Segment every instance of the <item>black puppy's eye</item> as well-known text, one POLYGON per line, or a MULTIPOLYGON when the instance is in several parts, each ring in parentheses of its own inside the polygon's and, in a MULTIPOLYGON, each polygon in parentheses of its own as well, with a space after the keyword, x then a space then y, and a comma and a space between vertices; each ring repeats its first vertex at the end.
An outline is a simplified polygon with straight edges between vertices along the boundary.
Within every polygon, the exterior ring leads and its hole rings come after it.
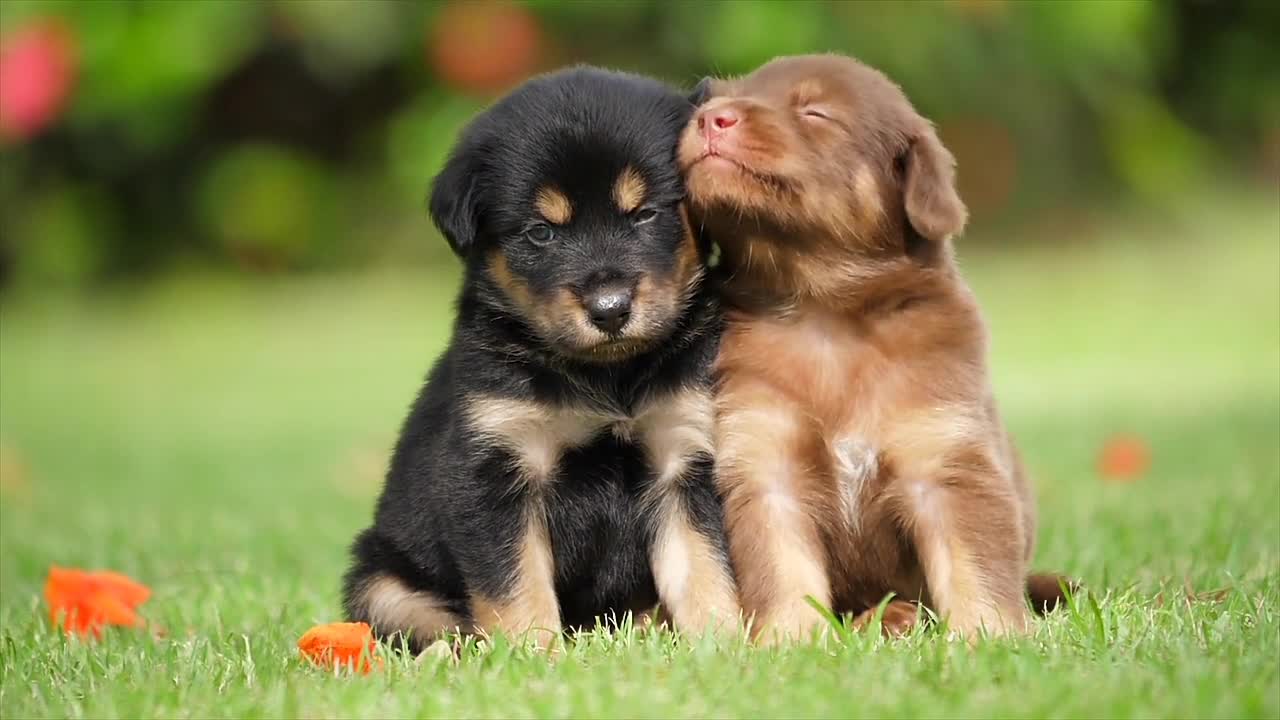
POLYGON ((525 230, 524 235, 530 242, 536 246, 542 247, 551 243, 554 239, 554 232, 550 226, 544 223, 536 223, 525 230))
POLYGON ((657 209, 650 207, 645 207, 637 210, 634 216, 634 222, 638 225, 649 223, 658 217, 659 213, 657 209))

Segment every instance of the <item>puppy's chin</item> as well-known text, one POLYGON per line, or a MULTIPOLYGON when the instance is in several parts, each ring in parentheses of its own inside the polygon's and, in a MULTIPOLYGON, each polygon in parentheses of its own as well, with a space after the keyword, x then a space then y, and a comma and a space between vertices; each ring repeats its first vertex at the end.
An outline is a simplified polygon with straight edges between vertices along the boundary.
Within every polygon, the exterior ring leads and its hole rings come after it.
POLYGON ((701 214, 712 214, 746 223, 758 215, 770 216, 778 206, 792 201, 794 185, 782 177, 751 166, 741 161, 723 156, 705 156, 686 169, 686 184, 689 202, 701 214))
POLYGON ((669 334, 665 323, 652 323, 647 321, 648 316, 642 307, 637 313, 637 317, 618 334, 610 335, 594 327, 579 312, 557 318, 558 322, 543 327, 541 334, 552 351, 571 361, 592 364, 609 364, 623 362, 655 348, 669 334))
POLYGON ((609 339, 593 345, 584 346, 574 345, 561 345, 556 348, 562 355, 575 361, 602 365, 623 362, 653 349, 659 342, 654 339, 620 337, 615 339, 609 339))

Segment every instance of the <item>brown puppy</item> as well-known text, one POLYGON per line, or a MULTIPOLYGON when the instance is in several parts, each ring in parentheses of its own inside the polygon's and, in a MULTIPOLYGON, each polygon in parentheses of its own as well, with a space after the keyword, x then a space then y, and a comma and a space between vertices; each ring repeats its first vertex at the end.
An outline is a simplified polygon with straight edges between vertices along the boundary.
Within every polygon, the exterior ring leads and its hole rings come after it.
MULTIPOLYGON (((822 621, 804 597, 808 595, 840 613, 869 611, 890 591, 933 607, 960 633, 1021 631, 1027 626, 1027 564, 1034 547, 1035 515, 1032 493, 993 402, 986 365, 986 331, 975 299, 957 272, 949 240, 965 226, 967 211, 954 187, 954 158, 898 88, 879 72, 849 58, 824 55, 781 58, 740 79, 708 81, 707 98, 683 134, 679 156, 695 218, 719 244, 730 315, 718 362, 717 460, 731 549, 745 610, 764 641, 808 633, 822 621)), ((1057 580, 1037 578, 1037 607, 1056 601, 1057 580)), ((904 602, 885 613, 899 627, 915 615, 904 602)))

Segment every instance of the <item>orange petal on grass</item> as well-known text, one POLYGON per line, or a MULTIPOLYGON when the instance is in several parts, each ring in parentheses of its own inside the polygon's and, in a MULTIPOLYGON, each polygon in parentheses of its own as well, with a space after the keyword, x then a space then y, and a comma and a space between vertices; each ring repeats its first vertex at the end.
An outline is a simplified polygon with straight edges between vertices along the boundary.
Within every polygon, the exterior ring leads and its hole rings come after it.
POLYGON ((142 624, 135 610, 150 597, 151 592, 149 588, 119 573, 108 571, 87 572, 82 570, 52 566, 43 592, 49 608, 51 622, 62 627, 69 634, 100 636, 104 625, 112 625, 133 627, 142 624))
POLYGON ((100 590, 89 595, 87 599, 88 605, 96 612, 96 616, 102 623, 119 626, 134 626, 139 624, 139 618, 135 611, 127 602, 108 591, 100 590))
POLYGON ((147 601, 152 593, 150 588, 121 573, 110 571, 99 571, 92 574, 92 578, 102 589, 132 608, 136 608, 147 601))
POLYGON ((1110 482, 1121 483, 1134 481, 1146 472, 1150 464, 1150 451, 1148 446, 1142 439, 1135 436, 1117 435, 1107 440, 1103 447, 1098 460, 1098 469, 1103 478, 1110 482))
POLYGON ((342 666, 356 668, 363 673, 368 673, 376 666, 381 666, 381 658, 375 656, 376 642, 371 628, 366 622, 353 623, 333 623, 312 627, 297 642, 302 655, 315 664, 327 667, 342 666))

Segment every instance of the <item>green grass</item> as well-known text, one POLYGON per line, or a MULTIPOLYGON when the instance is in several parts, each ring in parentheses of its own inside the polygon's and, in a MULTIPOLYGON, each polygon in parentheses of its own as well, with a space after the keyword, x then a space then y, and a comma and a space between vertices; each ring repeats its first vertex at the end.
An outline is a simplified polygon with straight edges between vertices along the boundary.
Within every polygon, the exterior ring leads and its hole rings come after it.
POLYGON ((993 368, 1001 401, 1038 484, 1041 521, 1038 567, 1076 573, 1094 590, 1020 640, 966 646, 929 632, 892 643, 867 635, 780 650, 632 632, 582 638, 554 662, 507 644, 470 648, 458 664, 391 659, 385 671, 366 677, 336 676, 307 667, 297 656, 295 641, 311 624, 339 619, 337 592, 348 540, 368 521, 389 444, 430 359, 445 342, 454 276, 403 271, 270 282, 188 277, 133 292, 80 300, 24 294, 0 308, 0 717, 28 717, 671 716, 1009 717, 1277 717, 1280 713, 1280 223, 1274 197, 1241 197, 1186 209, 1179 216, 1111 222, 1093 231, 1053 227, 1054 244, 962 250, 963 263, 993 322, 993 368), (39 592, 52 563, 125 571, 155 588, 144 614, 167 634, 112 630, 102 642, 70 642, 49 627, 39 592), (1153 450, 1152 470, 1131 484, 1105 483, 1094 470, 1099 446, 1116 432, 1140 434, 1153 450), (1227 593, 1188 600, 1186 588, 1227 593))

